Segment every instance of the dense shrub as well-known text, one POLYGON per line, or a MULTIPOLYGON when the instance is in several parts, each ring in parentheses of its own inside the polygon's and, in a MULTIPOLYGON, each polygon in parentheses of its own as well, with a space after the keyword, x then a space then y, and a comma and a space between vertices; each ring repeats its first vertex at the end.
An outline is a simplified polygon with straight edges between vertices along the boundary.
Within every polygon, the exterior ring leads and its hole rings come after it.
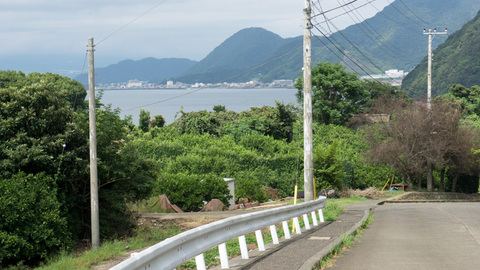
MULTIPOLYGON (((458 176, 455 193, 456 192, 465 193, 471 194, 480 192, 479 191, 479 176, 477 175, 463 175, 465 174, 458 176)), ((445 189, 450 192, 453 191, 452 188, 453 177, 449 175, 448 176, 445 185, 445 189)))
POLYGON ((227 206, 229 206, 228 200, 231 198, 227 183, 222 178, 212 174, 198 175, 182 173, 172 174, 167 173, 160 176, 156 190, 157 194, 166 194, 172 203, 177 205, 184 211, 199 211, 204 205, 204 201, 208 202, 213 199, 219 199, 227 206))
POLYGON ((37 175, 27 174, 22 172, 12 176, 11 178, 4 178, 0 179, 0 265, 15 264, 22 261, 28 264, 35 264, 51 255, 60 251, 64 248, 70 247, 72 243, 68 230, 66 218, 60 215, 60 210, 61 206, 57 198, 54 179, 42 173, 37 175))
POLYGON ((316 189, 319 190, 330 188, 341 190, 343 184, 342 180, 344 175, 342 168, 342 164, 338 157, 336 152, 337 148, 337 144, 335 143, 326 148, 327 149, 316 148, 314 154, 314 173, 316 189))

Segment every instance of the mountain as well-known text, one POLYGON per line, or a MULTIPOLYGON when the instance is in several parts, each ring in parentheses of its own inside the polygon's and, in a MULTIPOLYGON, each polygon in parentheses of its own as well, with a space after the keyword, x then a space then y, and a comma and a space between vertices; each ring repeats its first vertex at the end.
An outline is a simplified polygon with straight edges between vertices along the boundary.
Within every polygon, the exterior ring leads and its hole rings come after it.
MULTIPOLYGON (((103 68, 96 68, 95 71, 96 77, 95 82, 99 84, 117 83, 126 82, 130 80, 137 79, 141 81, 157 82, 159 83, 168 79, 179 76, 198 62, 187 59, 177 58, 172 58, 158 59, 150 57, 138 61, 126 60, 120 62, 103 68)), ((83 84, 88 84, 88 74, 81 74, 75 78, 83 84)))
MULTIPOLYGON (((476 17, 463 26, 460 30, 449 36, 445 43, 441 44, 437 49, 433 51, 432 72, 432 95, 437 96, 443 94, 448 93, 453 84, 460 84, 469 88, 474 85, 480 85, 480 11, 476 17)), ((428 59, 426 56, 417 67, 405 77, 402 84, 402 88, 412 96, 418 97, 426 96, 427 88, 427 71, 428 59)))
MULTIPOLYGON (((459 0, 455 1, 447 0, 397 0, 377 13, 374 17, 364 20, 359 13, 349 11, 345 16, 350 16, 354 21, 363 21, 339 31, 335 23, 322 24, 312 30, 312 62, 317 63, 321 61, 341 62, 348 66, 348 70, 357 72, 361 75, 382 73, 386 70, 391 69, 412 70, 422 59, 427 53, 427 39, 423 32, 423 28, 447 27, 451 31, 455 31, 472 18, 480 8, 480 0, 459 0), (328 36, 328 29, 336 32, 328 36), (329 37, 324 37, 322 33, 329 37)), ((250 28, 238 32, 219 46, 210 54, 176 80, 190 82, 247 81, 253 79, 268 82, 277 79, 294 79, 300 75, 303 62, 302 47, 303 37, 284 39, 266 30, 259 28, 250 28), (249 72, 244 71, 255 69, 249 72)), ((446 39, 438 36, 433 43, 434 49, 446 39)))
MULTIPOLYGON (((258 64, 263 63, 276 56, 281 47, 289 41, 284 39, 278 35, 262 28, 248 28, 239 31, 217 47, 206 57, 184 73, 182 77, 175 78, 179 81, 190 83, 198 82, 211 83, 217 82, 242 73, 258 64)), ((241 76, 231 80, 236 81, 243 81, 248 80, 252 77, 249 73, 247 77, 241 76)))
MULTIPOLYGON (((324 20, 318 16, 314 21, 316 26, 312 30, 312 64, 328 61, 344 63, 349 71, 354 71, 361 75, 382 73, 389 69, 412 70, 427 54, 427 38, 423 33, 423 29, 448 27, 450 32, 456 31, 475 16, 480 7, 480 0, 397 0, 378 12, 374 17, 364 20, 360 12, 354 12, 346 7, 344 17, 350 16, 353 21, 361 22, 339 31, 333 19, 327 24, 317 24, 316 20, 324 20), (335 33, 329 35, 330 30, 335 33)), ((300 76, 303 64, 303 37, 283 38, 274 33, 261 28, 248 28, 237 32, 213 50, 209 55, 199 62, 182 59, 158 59, 148 58, 137 62, 129 60, 101 69, 96 69, 98 83, 123 82, 134 79, 158 82, 173 78, 177 81, 189 83, 200 82, 207 83, 224 82, 243 82, 255 79, 264 82, 270 82, 277 79, 294 79, 300 76), (183 65, 176 63, 181 60, 183 65)), ((434 49, 445 41, 445 37, 439 36, 433 42, 434 49)), ((86 74, 81 79, 86 83, 86 74)), ((374 3, 368 2, 374 8, 374 3)))

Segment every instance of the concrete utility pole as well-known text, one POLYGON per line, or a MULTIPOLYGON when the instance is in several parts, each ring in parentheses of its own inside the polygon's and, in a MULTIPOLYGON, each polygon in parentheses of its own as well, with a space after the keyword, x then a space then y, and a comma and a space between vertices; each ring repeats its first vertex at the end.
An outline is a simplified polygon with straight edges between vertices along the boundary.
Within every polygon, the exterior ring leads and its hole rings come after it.
POLYGON ((304 65, 303 69, 304 111, 304 197, 305 201, 310 201, 314 199, 313 176, 313 139, 312 124, 313 120, 312 97, 312 84, 311 71, 312 67, 311 58, 311 30, 312 26, 311 21, 311 0, 305 0, 304 9, 304 65))
MULTIPOLYGON (((427 107, 430 113, 431 108, 432 94, 431 95, 432 85, 432 41, 435 35, 440 34, 447 34, 447 28, 445 28, 445 32, 437 32, 435 27, 433 33, 431 29, 429 29, 428 33, 424 28, 424 34, 429 36, 428 37, 428 61, 427 84, 427 107)), ((427 158, 427 190, 429 191, 433 191, 433 170, 431 161, 427 158)), ((430 114, 429 112, 429 116, 430 118, 430 114)))
POLYGON ((96 115, 95 111, 96 107, 95 96, 95 87, 94 64, 94 41, 92 37, 88 42, 89 62, 89 124, 90 130, 89 134, 90 148, 90 180, 91 214, 91 237, 92 249, 96 249, 100 247, 100 239, 99 216, 98 193, 98 180, 97 157, 96 128, 96 115))
POLYGON ((427 33, 425 28, 424 30, 424 34, 429 36, 428 37, 428 73, 427 78, 428 82, 427 89, 427 103, 428 109, 431 109, 431 101, 432 99, 431 94, 432 74, 432 41, 435 35, 447 34, 447 28, 445 28, 445 32, 437 32, 435 27, 433 33, 431 29, 430 28, 428 32, 427 33))

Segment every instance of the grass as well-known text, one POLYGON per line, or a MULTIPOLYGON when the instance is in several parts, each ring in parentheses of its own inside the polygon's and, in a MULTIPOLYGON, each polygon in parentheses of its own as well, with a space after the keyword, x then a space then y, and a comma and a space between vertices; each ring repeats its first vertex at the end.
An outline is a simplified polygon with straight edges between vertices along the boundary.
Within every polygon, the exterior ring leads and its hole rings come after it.
MULTIPOLYGON (((150 246, 182 232, 178 227, 165 227, 163 228, 143 228, 137 231, 136 236, 125 239, 108 241, 103 242, 101 247, 94 251, 90 250, 80 253, 71 254, 63 253, 56 257, 51 259, 44 265, 35 269, 55 270, 58 269, 89 269, 93 266, 101 264, 106 261, 119 257, 124 256, 129 252, 135 251, 150 246)), ((333 199, 328 199, 325 207, 323 211, 325 221, 333 221, 337 219, 339 215, 343 213, 345 205, 352 204, 366 199, 358 196, 354 196, 349 198, 333 199)), ((204 253, 206 264, 210 266, 220 264, 218 248, 214 248, 204 253)), ((232 256, 240 255, 240 247, 236 238, 226 242, 228 254, 232 256)), ((195 260, 193 259, 187 262, 177 269, 195 269, 195 260)), ((247 244, 257 244, 254 233, 246 235, 247 244)), ((264 230, 263 236, 265 244, 273 241, 268 230, 264 230)), ((280 224, 277 224, 277 231, 278 237, 283 237, 284 233, 280 224)), ((302 228, 304 227, 303 218, 298 219, 302 228)), ((312 219, 310 214, 309 216, 310 224, 313 224, 312 219)), ((292 225, 290 221, 290 232, 292 225)))
POLYGON ((54 270, 59 269, 90 269, 91 266, 95 265, 107 260, 115 258, 120 256, 124 256, 127 252, 136 250, 153 245, 167 238, 175 235, 181 232, 177 227, 167 227, 162 229, 154 229, 144 228, 138 231, 136 236, 121 240, 105 241, 98 250, 90 250, 77 254, 71 254, 63 253, 56 257, 49 260, 46 265, 36 268, 37 269, 54 270))

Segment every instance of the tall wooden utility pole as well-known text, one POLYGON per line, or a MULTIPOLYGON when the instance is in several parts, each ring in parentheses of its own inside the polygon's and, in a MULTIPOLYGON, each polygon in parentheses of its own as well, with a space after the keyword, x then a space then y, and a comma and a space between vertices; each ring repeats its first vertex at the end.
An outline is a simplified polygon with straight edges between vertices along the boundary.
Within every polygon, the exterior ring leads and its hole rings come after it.
MULTIPOLYGON (((432 89, 432 41, 435 35, 440 34, 447 34, 447 28, 445 28, 445 32, 437 32, 435 27, 433 33, 431 29, 427 32, 424 28, 424 34, 428 36, 428 61, 427 84, 427 107, 429 111, 429 118, 431 113, 432 89)), ((433 170, 431 160, 427 159, 427 191, 433 191, 433 170)))
POLYGON ((96 136, 96 116, 95 112, 96 108, 95 95, 95 87, 94 64, 94 41, 92 37, 88 42, 89 62, 89 122, 90 130, 89 134, 90 148, 90 181, 91 215, 91 225, 92 249, 96 249, 100 247, 100 239, 99 216, 98 193, 97 149, 96 136))
POLYGON ((432 41, 435 35, 443 34, 447 34, 447 28, 445 28, 445 32, 437 32, 435 27, 433 33, 431 29, 429 29, 428 33, 424 28, 424 34, 429 36, 428 37, 428 70, 427 81, 428 79, 427 86, 427 104, 429 111, 431 108, 431 102, 432 98, 431 94, 432 82, 432 41))
POLYGON ((313 189, 313 139, 312 124, 313 120, 312 105, 312 84, 311 71, 312 67, 311 58, 311 30, 312 26, 311 21, 311 0, 305 0, 304 9, 304 59, 303 76, 304 104, 304 195, 305 201, 310 201, 314 199, 313 189))

